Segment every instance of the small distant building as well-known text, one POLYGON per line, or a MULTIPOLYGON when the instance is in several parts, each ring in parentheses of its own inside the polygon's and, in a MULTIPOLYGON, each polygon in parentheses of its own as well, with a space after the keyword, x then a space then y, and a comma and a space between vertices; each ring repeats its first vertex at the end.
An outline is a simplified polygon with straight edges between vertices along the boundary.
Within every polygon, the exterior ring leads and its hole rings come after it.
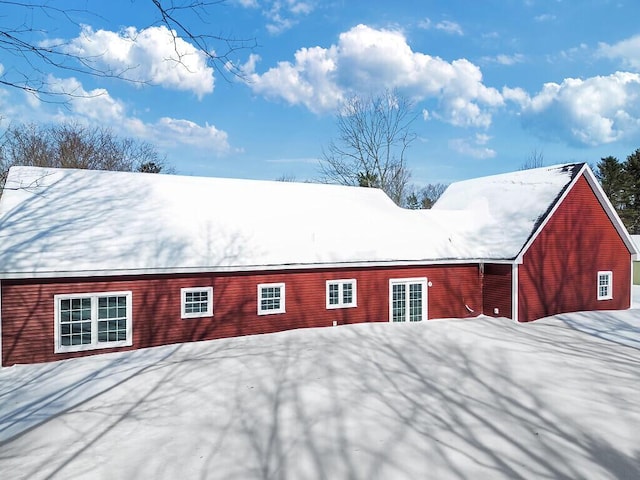
POLYGON ((587 164, 565 164, 453 183, 430 210, 417 211, 398 208, 381 190, 342 186, 100 171, 15 167, 10 170, 0 204, 0 332, 2 365, 43 362, 97 353, 308 327, 318 327, 364 322, 405 322, 449 317, 500 316, 523 322, 568 311, 630 308, 633 259, 638 251, 587 164))
MULTIPOLYGON (((633 263, 633 285, 640 285, 640 262, 636 259, 633 263)), ((634 243, 636 250, 640 252, 640 235, 632 235, 631 237, 634 243)))

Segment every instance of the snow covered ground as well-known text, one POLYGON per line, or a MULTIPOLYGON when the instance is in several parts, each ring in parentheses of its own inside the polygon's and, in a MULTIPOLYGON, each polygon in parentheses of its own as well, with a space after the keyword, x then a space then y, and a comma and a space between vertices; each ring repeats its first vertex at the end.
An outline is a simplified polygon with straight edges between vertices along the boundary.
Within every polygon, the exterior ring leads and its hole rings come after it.
POLYGON ((370 324, 294 331, 109 354, 47 364, 11 367, 0 370, 0 477, 10 479, 54 478, 387 479, 498 478, 575 479, 640 478, 640 309, 630 311, 566 314, 526 324, 491 318, 433 321, 411 324, 370 324))

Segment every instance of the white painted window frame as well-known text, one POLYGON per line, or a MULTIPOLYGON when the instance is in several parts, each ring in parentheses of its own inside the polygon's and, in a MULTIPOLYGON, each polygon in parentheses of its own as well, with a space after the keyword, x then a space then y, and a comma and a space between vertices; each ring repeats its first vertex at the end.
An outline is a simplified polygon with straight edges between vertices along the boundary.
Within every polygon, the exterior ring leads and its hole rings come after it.
POLYGON ((357 279, 337 279, 335 280, 326 280, 326 309, 331 309, 352 308, 357 307, 357 279), (338 285, 338 304, 330 304, 330 285, 338 285), (344 302, 344 285, 351 285, 352 289, 352 300, 349 304, 344 302))
POLYGON ((257 285, 257 315, 269 315, 286 313, 286 292, 285 283, 281 282, 282 283, 266 283, 257 285), (280 308, 276 309, 262 309, 263 290, 267 288, 280 288, 280 308))
POLYGON ((106 292, 95 292, 63 294, 54 295, 54 353, 64 353, 123 347, 132 345, 132 291, 108 291, 106 292), (60 304, 62 300, 84 299, 82 298, 91 298, 91 336, 92 340, 91 344, 65 346, 61 344, 60 304), (126 297, 126 340, 107 342, 98 342, 98 298, 103 297, 111 297, 114 296, 122 296, 126 297))
POLYGON ((212 285, 207 287, 195 287, 181 288, 181 318, 185 319, 212 317, 213 315, 213 289, 212 285), (186 312, 187 302, 187 293, 200 293, 204 291, 207 295, 207 310, 204 312, 186 312))
POLYGON ((597 276, 597 300, 609 300, 613 299, 613 271, 598 271, 597 276), (607 293, 604 295, 601 294, 601 286, 600 281, 601 277, 607 277, 607 293))

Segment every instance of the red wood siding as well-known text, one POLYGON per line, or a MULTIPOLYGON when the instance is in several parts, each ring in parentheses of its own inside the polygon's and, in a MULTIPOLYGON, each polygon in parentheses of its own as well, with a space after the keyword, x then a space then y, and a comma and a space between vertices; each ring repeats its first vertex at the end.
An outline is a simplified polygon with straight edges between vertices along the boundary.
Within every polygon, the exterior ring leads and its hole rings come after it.
POLYGON ((624 309, 630 306, 631 261, 630 254, 585 178, 581 176, 526 253, 518 270, 519 296, 519 321, 529 321, 558 313, 587 310, 624 309), (613 300, 597 300, 597 271, 613 271, 613 300))
POLYGON ((447 266, 287 271, 264 273, 255 272, 239 274, 203 274, 183 276, 149 276, 87 279, 2 281, 2 364, 43 362, 112 351, 108 349, 54 355, 54 295, 61 294, 118 291, 132 291, 133 313, 133 345, 124 349, 141 348, 167 344, 270 332, 307 327, 331 326, 335 320, 339 324, 389 320, 389 278, 427 277, 432 284, 428 291, 428 318, 469 316, 465 304, 479 313, 482 307, 480 278, 477 265, 447 266), (184 287, 214 286, 214 316, 209 318, 181 319, 180 289, 184 287), (357 279, 357 308, 326 310, 326 279, 357 279), (286 283, 286 314, 257 315, 257 284, 278 282, 286 283))
POLYGON ((497 317, 503 317, 512 318, 512 265, 496 264, 485 264, 484 268, 483 283, 483 310, 485 315, 497 317), (498 308, 498 314, 494 313, 494 308, 498 308))

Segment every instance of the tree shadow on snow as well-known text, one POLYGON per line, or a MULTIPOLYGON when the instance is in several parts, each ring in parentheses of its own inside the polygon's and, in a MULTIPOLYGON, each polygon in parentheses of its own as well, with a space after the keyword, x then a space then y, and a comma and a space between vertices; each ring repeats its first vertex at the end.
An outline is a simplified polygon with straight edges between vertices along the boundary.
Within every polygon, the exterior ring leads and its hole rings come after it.
MULTIPOLYGON (((607 414, 616 427, 637 425, 639 415, 636 404, 640 373, 638 351, 588 336, 580 337, 561 324, 521 323, 482 318, 459 321, 439 321, 397 325, 388 323, 293 331, 183 345, 148 363, 110 389, 49 420, 57 435, 56 442, 47 442, 28 432, 0 445, 0 466, 18 464, 30 477, 51 478, 73 472, 89 476, 107 472, 115 477, 145 478, 304 479, 515 478, 636 478, 640 461, 640 451, 623 432, 607 429, 607 414), (73 418, 82 414, 82 424, 73 418), (585 411, 594 417, 580 417, 585 411)), ((36 372, 29 381, 42 382, 36 372)))

